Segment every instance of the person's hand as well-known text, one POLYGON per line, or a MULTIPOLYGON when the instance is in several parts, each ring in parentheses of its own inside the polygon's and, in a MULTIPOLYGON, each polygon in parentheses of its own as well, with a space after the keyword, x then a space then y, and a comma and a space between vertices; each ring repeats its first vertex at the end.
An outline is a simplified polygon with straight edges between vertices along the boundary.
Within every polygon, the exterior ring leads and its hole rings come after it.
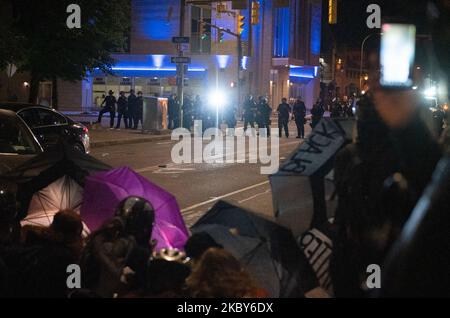
POLYGON ((370 78, 370 92, 372 95, 376 110, 384 122, 391 128, 401 128, 407 125, 413 117, 418 108, 418 101, 420 101, 417 90, 403 90, 387 89, 380 86, 379 81, 379 72, 372 71, 370 78))
POLYGON ((418 99, 417 92, 412 90, 387 90, 380 87, 372 91, 373 98, 376 109, 379 115, 388 126, 392 128, 400 128, 407 125, 413 117, 418 107, 417 104, 418 99))

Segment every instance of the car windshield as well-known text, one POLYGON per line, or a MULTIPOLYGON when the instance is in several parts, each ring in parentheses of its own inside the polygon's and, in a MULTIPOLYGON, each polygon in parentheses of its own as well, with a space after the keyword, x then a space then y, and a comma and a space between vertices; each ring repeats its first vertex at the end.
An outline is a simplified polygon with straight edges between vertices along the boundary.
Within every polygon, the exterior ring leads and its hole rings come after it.
POLYGON ((35 142, 34 142, 30 133, 22 123, 17 118, 11 117, 0 117, 0 153, 17 154, 35 154, 39 151, 35 142))

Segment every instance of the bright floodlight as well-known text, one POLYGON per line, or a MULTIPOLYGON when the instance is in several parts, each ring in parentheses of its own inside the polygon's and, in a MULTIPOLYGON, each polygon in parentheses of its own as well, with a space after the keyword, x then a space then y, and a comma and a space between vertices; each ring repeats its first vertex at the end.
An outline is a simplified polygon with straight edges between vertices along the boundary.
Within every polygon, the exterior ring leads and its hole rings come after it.
POLYGON ((218 90, 213 90, 215 91, 211 91, 209 95, 209 102, 211 105, 212 106, 220 108, 224 106, 225 104, 225 94, 222 92, 218 90))
POLYGON ((435 86, 431 87, 424 91, 424 94, 426 98, 432 99, 436 98, 437 91, 435 86))

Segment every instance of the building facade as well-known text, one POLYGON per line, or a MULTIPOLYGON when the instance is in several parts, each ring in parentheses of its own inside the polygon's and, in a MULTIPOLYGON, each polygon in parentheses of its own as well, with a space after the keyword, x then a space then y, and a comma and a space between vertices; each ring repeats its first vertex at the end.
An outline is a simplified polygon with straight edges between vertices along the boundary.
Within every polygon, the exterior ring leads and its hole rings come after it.
MULTIPOLYGON (((242 100, 246 94, 267 96, 271 105, 276 108, 282 97, 294 99, 301 96, 309 109, 319 95, 320 87, 319 68, 322 4, 322 0, 260 0, 257 7, 258 23, 251 25, 251 14, 250 1, 222 2, 196 1, 186 4, 183 19, 181 19, 180 0, 131 0, 132 17, 130 51, 126 54, 112 54, 116 62, 112 70, 114 75, 107 75, 97 71, 92 72, 84 81, 74 83, 58 82, 59 109, 87 111, 96 109, 101 102, 103 96, 112 89, 117 96, 119 91, 140 90, 146 95, 166 96, 177 92, 177 69, 175 64, 171 63, 171 57, 179 55, 178 49, 183 49, 183 55, 191 57, 191 63, 185 67, 184 93, 191 96, 200 95, 204 101, 211 90, 222 90, 231 103, 237 104, 237 99, 242 100), (190 37, 190 44, 178 46, 172 42, 172 37, 181 35, 190 37), (237 37, 227 32, 220 32, 218 28, 222 28, 236 34, 241 34, 242 49, 239 55, 237 37), (240 15, 244 17, 243 31, 239 32, 240 15)), ((26 81, 22 77, 18 81, 12 78, 20 91, 19 100, 26 99, 26 81)), ((44 83, 45 94, 40 94, 41 101, 52 94, 51 83, 44 83)))

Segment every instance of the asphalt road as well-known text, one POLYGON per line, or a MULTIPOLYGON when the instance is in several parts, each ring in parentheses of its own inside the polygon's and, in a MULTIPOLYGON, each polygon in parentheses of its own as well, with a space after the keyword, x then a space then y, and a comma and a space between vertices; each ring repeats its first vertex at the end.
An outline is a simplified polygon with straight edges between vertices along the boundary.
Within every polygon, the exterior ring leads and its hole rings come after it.
MULTIPOLYGON (((158 185, 175 195, 187 225, 190 226, 218 200, 223 199, 237 203, 256 212, 269 216, 273 216, 272 200, 268 176, 260 173, 261 163, 249 163, 249 153, 247 148, 245 163, 190 163, 174 164, 171 158, 172 147, 179 142, 169 140, 135 144, 131 144, 101 147, 92 150, 92 155, 114 167, 128 166, 158 185)), ((303 140, 295 138, 296 132, 295 125, 290 123, 290 138, 283 137, 279 139, 279 158, 281 163, 303 140)), ((203 147, 207 146, 208 142, 204 142, 203 147)), ((237 131, 242 133, 242 127, 237 131)), ((270 151, 274 150, 269 146, 270 151)))

